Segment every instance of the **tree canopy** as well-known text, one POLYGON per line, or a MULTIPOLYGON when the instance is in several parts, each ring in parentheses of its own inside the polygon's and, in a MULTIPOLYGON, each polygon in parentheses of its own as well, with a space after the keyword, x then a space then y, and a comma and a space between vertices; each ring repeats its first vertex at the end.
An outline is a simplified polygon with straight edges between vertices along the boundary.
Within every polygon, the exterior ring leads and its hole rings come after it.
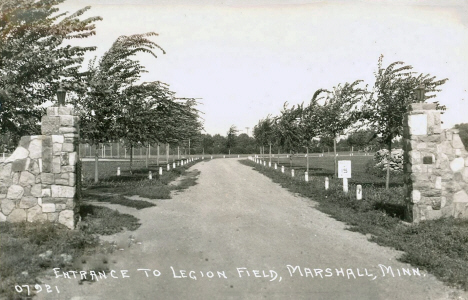
POLYGON ((15 141, 25 134, 36 134, 40 131, 38 124, 44 112, 41 106, 45 101, 53 99, 60 82, 64 83, 69 91, 78 91, 84 88, 83 79, 87 72, 80 70, 85 53, 93 51, 96 47, 83 47, 66 45, 65 41, 85 38, 95 34, 95 22, 102 19, 100 17, 80 18, 90 7, 81 9, 72 14, 64 13, 58 13, 58 5, 65 0, 5 0, 0 2, 0 134, 8 133, 15 141))

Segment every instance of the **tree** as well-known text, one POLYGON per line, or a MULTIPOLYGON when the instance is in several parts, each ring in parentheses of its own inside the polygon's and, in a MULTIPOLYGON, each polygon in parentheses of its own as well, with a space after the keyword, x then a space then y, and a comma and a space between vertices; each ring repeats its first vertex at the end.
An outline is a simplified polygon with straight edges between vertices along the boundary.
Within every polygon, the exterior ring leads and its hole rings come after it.
POLYGON ((468 150, 468 123, 462 123, 460 124, 456 124, 454 127, 454 128, 459 130, 459 135, 466 149, 468 150))
POLYGON ((362 101, 367 93, 367 91, 358 86, 363 80, 357 80, 352 83, 339 84, 330 91, 322 89, 316 91, 312 98, 312 102, 316 102, 322 98, 320 95, 325 92, 325 103, 322 108, 321 118, 322 120, 322 126, 321 130, 322 134, 327 136, 333 139, 334 151, 334 170, 335 178, 337 175, 337 160, 336 141, 339 136, 344 134, 346 129, 347 129, 356 122, 356 107, 359 102, 362 101))
MULTIPOLYGON (((155 57, 157 57, 153 50, 159 49, 165 53, 163 49, 147 38, 158 35, 154 32, 150 32, 145 34, 137 34, 129 36, 121 36, 115 41, 111 47, 100 59, 96 64, 96 58, 90 62, 86 78, 87 89, 78 94, 77 106, 80 113, 81 121, 80 125, 81 131, 81 136, 83 140, 95 145, 97 150, 100 143, 108 142, 118 140, 125 137, 117 124, 117 120, 123 113, 123 107, 129 102, 126 98, 136 89, 132 87, 140 77, 141 73, 146 71, 144 66, 132 57, 138 53, 147 53, 155 57)), ((95 182, 98 182, 98 151, 96 150, 95 164, 95 182)))
MULTIPOLYGON (((423 102, 436 96, 434 94, 430 95, 424 95, 422 99, 416 99, 414 91, 418 86, 423 85, 428 93, 434 93, 440 91, 439 87, 445 83, 448 79, 436 80, 434 76, 420 74, 416 76, 416 73, 411 71, 413 67, 400 61, 394 62, 385 68, 382 66, 383 56, 380 56, 378 63, 378 69, 375 73, 375 83, 372 92, 365 102, 362 111, 362 121, 368 121, 390 153, 392 149, 392 142, 394 138, 402 135, 403 131, 403 117, 407 112, 410 104, 416 102, 423 102)), ((390 168, 388 163, 387 167, 386 188, 389 189, 390 173, 390 168)), ((438 106, 439 109, 445 109, 445 107, 438 106)))
POLYGON ((231 153, 231 148, 235 146, 236 140, 236 136, 238 132, 238 131, 235 125, 231 125, 227 133, 226 142, 226 147, 227 147, 229 151, 229 156, 231 153))
POLYGON ((301 115, 301 110, 296 108, 295 106, 288 108, 288 103, 286 102, 283 107, 283 109, 280 116, 276 117, 274 123, 274 130, 275 136, 279 146, 283 149, 290 152, 290 165, 292 168, 292 154, 298 147, 302 142, 302 132, 299 126, 299 122, 301 115))
POLYGON ((354 147, 355 147, 360 150, 365 150, 369 148, 374 148, 378 143, 376 137, 376 132, 370 129, 360 129, 358 130, 353 132, 349 134, 346 140, 346 142, 349 146, 354 147))
POLYGON ((299 129, 300 127, 300 134, 302 141, 302 146, 306 148, 307 156, 307 164, 306 169, 309 173, 309 149, 313 143, 313 139, 321 135, 323 128, 323 116, 324 108, 318 105, 316 99, 313 100, 315 101, 311 101, 308 106, 304 108, 303 104, 298 107, 300 116, 299 129))
POLYGON ((257 142, 258 145, 264 149, 264 146, 267 145, 269 146, 269 159, 271 163, 271 157, 272 153, 271 152, 272 144, 275 138, 273 125, 274 127, 274 120, 268 116, 266 118, 259 121, 257 125, 254 126, 253 133, 254 137, 257 142))
POLYGON ((65 0, 1 0, 0 5, 0 100, 1 104, 0 115, 0 135, 8 132, 15 143, 23 135, 39 134, 40 130, 39 122, 44 112, 40 105, 49 100, 53 99, 61 81, 68 91, 79 91, 85 89, 82 80, 86 73, 80 71, 84 56, 88 51, 93 51, 96 47, 86 47, 63 45, 63 41, 85 38, 95 34, 95 22, 102 19, 98 17, 91 17, 83 20, 79 19, 90 7, 83 8, 70 15, 66 13, 58 13, 58 5, 65 0))
MULTIPOLYGON (((159 133, 163 132, 166 124, 164 116, 167 115, 172 107, 172 94, 166 85, 160 82, 156 81, 133 86, 126 88, 120 104, 122 107, 122 113, 116 116, 116 135, 122 137, 130 151, 130 172, 132 172, 133 162, 133 150, 136 146, 145 147, 154 142, 159 142, 161 138, 159 133)), ((148 161, 146 163, 148 167, 148 161)))

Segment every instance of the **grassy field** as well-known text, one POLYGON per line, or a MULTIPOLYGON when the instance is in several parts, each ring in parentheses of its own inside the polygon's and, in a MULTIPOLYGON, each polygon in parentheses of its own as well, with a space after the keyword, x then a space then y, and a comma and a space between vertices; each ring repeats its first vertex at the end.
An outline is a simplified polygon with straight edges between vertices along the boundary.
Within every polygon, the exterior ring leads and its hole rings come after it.
MULTIPOLYGON (((369 186, 385 186, 385 172, 381 172, 377 170, 372 169, 373 156, 356 155, 354 156, 344 155, 342 154, 337 157, 337 161, 342 160, 350 160, 352 167, 352 178, 349 179, 349 183, 356 184, 360 184, 364 187, 369 186)), ((309 157, 309 177, 334 177, 334 157, 332 156, 325 155, 322 157, 316 157, 318 156, 309 157)), ((305 155, 294 155, 291 160, 284 155, 280 155, 280 158, 276 157, 272 158, 272 167, 276 162, 280 168, 283 164, 289 173, 291 168, 291 163, 297 177, 304 179, 304 173, 306 170, 307 161, 305 155)), ((394 187, 403 186, 403 178, 402 174, 392 173, 390 185, 394 187)), ((264 158, 268 164, 269 160, 268 156, 264 158)))
MULTIPOLYGON (((240 162, 248 165, 293 192, 318 202, 317 208, 333 217, 350 225, 350 230, 370 235, 372 241, 384 246, 388 246, 404 252, 400 260, 426 270, 434 275, 449 285, 468 290, 468 220, 450 218, 431 221, 424 221, 418 224, 409 224, 402 221, 405 209, 404 192, 403 187, 399 184, 387 190, 383 187, 384 177, 377 177, 373 180, 376 182, 363 189, 363 201, 356 201, 355 184, 350 184, 349 193, 345 194, 342 189, 341 179, 330 179, 330 188, 326 191, 324 187, 324 176, 314 176, 308 183, 298 177, 292 178, 289 172, 282 173, 274 168, 264 167, 249 160, 244 160, 240 162)), ((321 161, 326 171, 333 165, 333 157, 321 161)), ((356 174, 353 168, 353 177, 366 178, 366 174, 356 174)), ((353 157, 352 162, 363 160, 362 158, 353 157)), ((401 180, 401 176, 394 176, 394 180, 401 180)), ((359 164, 363 166, 363 161, 359 164)))
POLYGON ((0 298, 11 299, 26 299, 25 295, 26 289, 21 294, 15 291, 15 285, 29 285, 33 291, 34 285, 40 283, 38 278, 43 271, 56 267, 72 270, 106 270, 109 259, 109 254, 115 250, 117 245, 100 242, 98 235, 110 235, 120 232, 125 229, 134 230, 140 226, 139 220, 132 215, 122 214, 115 210, 90 204, 95 201, 113 203, 133 207, 140 209, 157 205, 152 202, 141 200, 130 200, 124 196, 129 195, 137 195, 154 199, 169 199, 171 190, 180 190, 195 184, 197 172, 189 172, 185 170, 196 162, 174 169, 169 172, 165 171, 162 176, 157 175, 158 166, 152 165, 146 170, 144 162, 137 162, 134 167, 134 172, 130 175, 128 162, 101 161, 99 165, 99 174, 101 181, 97 184, 93 182, 94 170, 94 162, 83 162, 83 174, 85 179, 83 183, 83 197, 80 207, 81 221, 75 230, 70 230, 61 224, 51 223, 12 223, 0 222, 0 298), (179 185, 168 186, 174 179, 179 179, 179 185), (153 181, 147 178, 149 169, 153 171, 153 181), (121 167, 121 176, 115 176, 117 167, 121 167))

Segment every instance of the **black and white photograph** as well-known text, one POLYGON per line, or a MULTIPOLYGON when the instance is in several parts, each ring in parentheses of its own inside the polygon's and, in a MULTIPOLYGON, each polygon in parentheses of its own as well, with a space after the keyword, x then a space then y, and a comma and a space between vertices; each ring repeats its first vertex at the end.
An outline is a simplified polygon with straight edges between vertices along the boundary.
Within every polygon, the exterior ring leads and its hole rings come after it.
POLYGON ((468 0, 0 0, 0 300, 240 299, 389 300, 398 299, 468 300, 468 0))

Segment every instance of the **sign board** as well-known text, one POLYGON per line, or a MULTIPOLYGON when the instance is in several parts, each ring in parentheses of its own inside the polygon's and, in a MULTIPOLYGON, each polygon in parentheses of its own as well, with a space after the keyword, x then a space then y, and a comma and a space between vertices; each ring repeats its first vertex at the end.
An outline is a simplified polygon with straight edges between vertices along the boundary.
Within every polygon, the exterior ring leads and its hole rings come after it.
POLYGON ((351 161, 349 160, 342 160, 338 161, 338 178, 351 178, 351 161))
POLYGON ((408 123, 410 130, 410 134, 415 135, 427 135, 427 115, 425 114, 419 114, 415 115, 409 115, 408 118, 408 123))

